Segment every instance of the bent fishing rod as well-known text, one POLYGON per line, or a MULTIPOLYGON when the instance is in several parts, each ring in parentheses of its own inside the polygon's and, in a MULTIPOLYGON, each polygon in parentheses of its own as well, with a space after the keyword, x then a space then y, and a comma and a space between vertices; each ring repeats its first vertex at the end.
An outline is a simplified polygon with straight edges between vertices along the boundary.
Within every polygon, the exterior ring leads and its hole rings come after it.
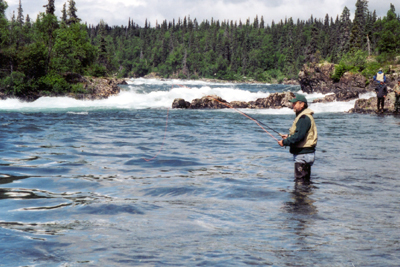
POLYGON ((205 97, 210 98, 218 102, 223 105, 227 106, 227 107, 232 109, 246 117, 253 121, 257 123, 260 128, 261 128, 267 133, 274 139, 279 142, 279 140, 275 138, 272 134, 265 129, 262 125, 266 127, 277 134, 282 137, 283 135, 275 130, 269 126, 261 122, 256 119, 252 118, 252 117, 236 108, 235 108, 228 104, 217 99, 212 96, 207 96, 205 97))

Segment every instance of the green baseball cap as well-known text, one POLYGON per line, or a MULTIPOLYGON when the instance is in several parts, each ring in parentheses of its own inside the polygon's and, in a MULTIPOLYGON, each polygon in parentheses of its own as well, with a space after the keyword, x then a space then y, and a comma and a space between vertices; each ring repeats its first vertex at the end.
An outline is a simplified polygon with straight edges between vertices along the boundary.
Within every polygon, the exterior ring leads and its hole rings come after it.
POLYGON ((296 98, 292 98, 291 100, 288 101, 294 103, 300 101, 306 103, 307 103, 307 99, 302 95, 299 94, 294 97, 296 98))

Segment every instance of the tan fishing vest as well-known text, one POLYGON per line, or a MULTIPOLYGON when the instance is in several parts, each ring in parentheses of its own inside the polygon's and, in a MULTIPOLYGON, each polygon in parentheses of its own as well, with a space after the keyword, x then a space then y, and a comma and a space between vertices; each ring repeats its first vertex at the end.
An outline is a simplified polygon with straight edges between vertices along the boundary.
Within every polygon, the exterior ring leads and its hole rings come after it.
POLYGON ((309 117, 311 121, 311 126, 309 130, 305 139, 295 146, 299 148, 314 147, 317 145, 317 141, 318 137, 317 130, 313 116, 311 116, 315 113, 310 109, 306 108, 308 109, 303 110, 296 118, 293 123, 292 127, 289 130, 289 134, 290 136, 294 134, 296 130, 296 125, 298 121, 302 115, 305 115, 309 117))
POLYGON ((380 82, 384 82, 384 73, 377 73, 376 78, 376 80, 380 82))

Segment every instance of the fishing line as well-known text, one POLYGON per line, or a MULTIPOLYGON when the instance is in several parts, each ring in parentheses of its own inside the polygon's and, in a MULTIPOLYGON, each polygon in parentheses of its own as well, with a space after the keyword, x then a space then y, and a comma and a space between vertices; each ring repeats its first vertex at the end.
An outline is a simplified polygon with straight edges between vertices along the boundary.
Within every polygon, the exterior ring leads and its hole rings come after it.
MULTIPOLYGON (((262 126, 264 126, 281 136, 283 135, 281 134, 272 128, 265 124, 253 118, 247 114, 233 107, 228 104, 221 101, 211 96, 205 96, 212 99, 232 109, 253 121, 262 129, 268 134, 275 140, 279 142, 279 140, 277 139, 269 132, 262 126)), ((144 160, 148 162, 154 160, 161 152, 162 151, 165 144, 166 137, 168 125, 169 112, 169 108, 168 107, 167 113, 165 131, 162 145, 159 151, 158 152, 153 158, 149 159, 143 158, 144 160)), ((185 86, 177 84, 178 86, 186 88, 190 88, 185 86)), ((171 89, 173 89, 173 84, 171 89)))
MULTIPOLYGON (((276 133, 280 136, 282 137, 282 134, 278 132, 269 126, 253 118, 247 114, 229 105, 228 104, 218 100, 211 96, 207 96, 207 97, 212 99, 234 110, 246 117, 253 121, 257 123, 259 127, 260 127, 274 139, 277 141, 280 141, 277 139, 263 127, 262 126, 262 125, 266 127, 270 130, 276 133)), ((189 87, 178 84, 177 84, 178 86, 191 89, 189 87)), ((173 84, 172 87, 173 89, 173 84)))
POLYGON ((243 112, 233 107, 228 104, 221 101, 211 96, 207 96, 207 97, 212 99, 234 110, 246 117, 253 121, 257 123, 257 125, 261 128, 267 133, 274 139, 279 142, 279 140, 277 139, 269 132, 263 127, 261 126, 263 125, 270 129, 271 130, 275 132, 281 136, 282 136, 280 133, 274 130, 268 126, 262 123, 255 119, 243 112))

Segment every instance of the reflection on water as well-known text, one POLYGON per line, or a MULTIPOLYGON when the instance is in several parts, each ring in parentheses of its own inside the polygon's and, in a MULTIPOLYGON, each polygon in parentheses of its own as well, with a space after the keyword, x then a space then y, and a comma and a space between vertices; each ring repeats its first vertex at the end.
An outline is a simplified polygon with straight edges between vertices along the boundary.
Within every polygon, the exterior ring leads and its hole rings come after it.
MULTIPOLYGON (((171 110, 165 146, 156 160, 147 162, 142 158, 152 158, 159 150, 163 142, 166 110, 91 110, 82 112, 30 113, 1 113, 0 120, 3 128, 0 137, 0 266, 23 266, 27 265, 50 266, 192 266, 196 265, 219 266, 395 266, 399 261, 399 197, 398 165, 399 159, 398 118, 351 115, 347 114, 324 114, 316 116, 320 138, 318 146, 318 157, 313 167, 312 183, 308 185, 293 183, 293 162, 288 150, 280 147, 251 121, 245 120, 238 114, 225 111, 203 111, 171 110), (385 132, 385 138, 377 140, 376 132, 385 132)), ((293 115, 272 115, 254 114, 255 118, 268 122, 282 132, 292 123, 293 115)))

